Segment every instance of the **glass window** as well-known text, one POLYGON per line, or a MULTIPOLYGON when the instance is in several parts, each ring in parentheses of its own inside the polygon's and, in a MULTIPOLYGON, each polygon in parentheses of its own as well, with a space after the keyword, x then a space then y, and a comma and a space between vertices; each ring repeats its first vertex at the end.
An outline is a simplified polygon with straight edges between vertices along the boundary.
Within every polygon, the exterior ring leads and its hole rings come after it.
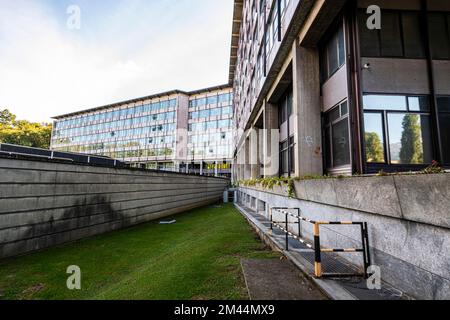
POLYGON ((207 103, 208 105, 213 104, 217 104, 218 97, 216 96, 212 96, 207 98, 207 103))
POLYGON ((210 121, 206 123, 206 127, 207 131, 209 129, 217 129, 217 121, 210 121))
POLYGON ((344 30, 342 24, 337 31, 323 47, 320 55, 321 59, 321 68, 322 82, 325 82, 329 78, 341 67, 345 64, 345 43, 344 30))
POLYGON ((404 43, 405 56, 411 58, 425 58, 425 48, 421 28, 420 13, 407 12, 409 13, 402 13, 402 23, 404 43))
POLYGON ((449 164, 450 162, 450 97, 438 97, 437 102, 439 113, 439 123, 440 127, 441 141, 443 152, 443 159, 444 163, 449 164))
POLYGON ((350 164, 350 155, 349 132, 349 126, 348 119, 345 119, 341 121, 332 126, 333 146, 333 163, 335 167, 346 165, 350 164))
POLYGON ((432 147, 430 124, 430 113, 429 97, 425 96, 380 96, 366 95, 364 98, 364 105, 366 110, 379 110, 379 112, 366 112, 364 116, 365 122, 366 158, 368 163, 375 162, 375 163, 386 162, 389 160, 389 164, 420 164, 431 163, 433 154, 432 147), (388 157, 383 151, 388 149, 388 157))
POLYGON ((211 109, 210 112, 210 116, 212 117, 216 116, 220 116, 221 114, 221 109, 219 108, 213 108, 215 109, 211 109))
POLYGON ((218 126, 220 129, 229 128, 231 125, 231 121, 229 120, 222 120, 218 122, 218 126))
POLYGON ((430 39, 432 50, 433 59, 450 59, 450 31, 448 26, 449 20, 448 15, 441 13, 430 13, 429 16, 429 27, 430 39))
POLYGON ((426 111, 426 112, 430 111, 429 99, 425 96, 422 96, 418 97, 408 97, 408 102, 409 110, 412 111, 426 111))
POLYGON ((203 110, 199 112, 199 118, 208 118, 209 116, 209 110, 203 110))
POLYGON ((351 164, 350 153, 349 119, 348 114, 348 106, 346 100, 344 102, 325 114, 325 133, 324 146, 327 169, 351 164))
POLYGON ((384 137, 382 117, 382 113, 367 113, 364 115, 365 135, 365 139, 366 161, 369 163, 385 163, 384 141, 384 137))
POLYGON ((225 115, 233 114, 232 113, 232 107, 224 107, 222 110, 222 114, 225 115))
POLYGON ((365 95, 363 101, 364 109, 369 110, 393 110, 406 111, 407 109, 406 96, 384 95, 365 95))
POLYGON ((392 114, 388 115, 389 142, 391 163, 396 164, 418 164, 431 163, 432 159, 431 148, 430 125, 429 116, 425 115, 411 114, 392 114))
POLYGON ((401 33, 399 17, 397 13, 384 12, 382 15, 382 27, 380 31, 381 45, 381 55, 387 57, 399 57, 403 56, 403 52, 401 40, 401 33))
POLYGON ((361 48, 361 56, 366 57, 395 57, 418 58, 426 58, 425 44, 422 33, 420 14, 416 12, 404 12, 400 11, 392 12, 382 12, 382 30, 371 30, 367 28, 367 20, 370 16, 364 11, 360 11, 358 19, 361 48))

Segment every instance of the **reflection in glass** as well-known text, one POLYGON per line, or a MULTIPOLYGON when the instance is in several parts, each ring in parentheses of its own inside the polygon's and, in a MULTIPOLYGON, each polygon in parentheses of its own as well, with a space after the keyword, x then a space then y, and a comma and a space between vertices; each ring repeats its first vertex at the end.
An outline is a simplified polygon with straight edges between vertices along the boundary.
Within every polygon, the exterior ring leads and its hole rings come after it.
POLYGON ((437 99, 439 114, 439 122, 441 138, 441 142, 443 154, 444 163, 449 164, 450 162, 450 97, 440 97, 437 99))
POLYGON ((385 163, 384 144, 384 137, 382 119, 382 115, 379 113, 367 113, 364 115, 365 133, 366 161, 370 163, 385 163))
POLYGON ((418 164, 429 163, 432 161, 431 150, 431 143, 429 123, 429 116, 410 114, 389 114, 388 118, 389 134, 389 141, 391 161, 394 164, 418 164))
POLYGON ((429 101, 428 97, 424 96, 421 96, 417 97, 408 97, 409 110, 412 111, 426 111, 428 112, 430 110, 429 101))
POLYGON ((345 119, 332 126, 333 146, 333 151, 334 167, 336 167, 350 164, 350 156, 349 133, 349 128, 348 119, 345 119))
POLYGON ((392 110, 407 111, 406 96, 384 95, 365 95, 363 99, 364 109, 369 110, 392 110))

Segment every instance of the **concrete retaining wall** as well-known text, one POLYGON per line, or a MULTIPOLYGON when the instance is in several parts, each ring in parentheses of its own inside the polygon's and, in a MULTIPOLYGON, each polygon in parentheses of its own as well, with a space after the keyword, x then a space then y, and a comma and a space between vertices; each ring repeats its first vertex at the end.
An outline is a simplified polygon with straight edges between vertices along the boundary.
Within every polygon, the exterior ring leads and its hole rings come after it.
POLYGON ((142 223, 213 203, 220 200, 228 183, 227 179, 125 169, 119 169, 37 161, 20 160, 0 158, 0 259, 76 240, 142 223))
MULTIPOLYGON (((342 221, 352 220, 368 222, 371 249, 373 264, 381 267, 383 280, 398 288, 412 297, 426 299, 450 299, 450 174, 428 175, 373 177, 301 181, 295 183, 295 198, 287 198, 286 188, 276 187, 271 191, 256 187, 248 188, 241 186, 238 199, 244 205, 266 215, 270 207, 296 207, 301 208, 303 216, 315 220, 342 221)), ((321 242, 324 247, 339 248, 360 247, 361 234, 357 227, 347 226, 321 226, 321 242)), ((356 265, 361 266, 363 261, 359 255, 344 254, 345 258, 356 265)), ((312 227, 305 222, 302 226, 304 235, 312 241, 312 227)), ((296 227, 292 232, 297 233, 296 227)))

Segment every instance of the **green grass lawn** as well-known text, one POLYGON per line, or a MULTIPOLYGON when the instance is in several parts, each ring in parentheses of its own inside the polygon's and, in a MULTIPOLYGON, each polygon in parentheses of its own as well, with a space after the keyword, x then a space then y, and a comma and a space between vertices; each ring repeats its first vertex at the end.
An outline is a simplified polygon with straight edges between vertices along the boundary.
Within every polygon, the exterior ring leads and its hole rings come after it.
POLYGON ((278 256, 264 247, 245 220, 232 205, 225 205, 220 208, 208 207, 191 211, 174 217, 178 223, 171 225, 160 225, 155 222, 81 241, 29 255, 0 262, 0 299, 173 299, 248 299, 240 264, 240 258, 269 258, 278 256), (82 289, 73 291, 67 289, 66 284, 67 279, 66 268, 72 264, 81 267, 82 276, 81 281, 82 289))

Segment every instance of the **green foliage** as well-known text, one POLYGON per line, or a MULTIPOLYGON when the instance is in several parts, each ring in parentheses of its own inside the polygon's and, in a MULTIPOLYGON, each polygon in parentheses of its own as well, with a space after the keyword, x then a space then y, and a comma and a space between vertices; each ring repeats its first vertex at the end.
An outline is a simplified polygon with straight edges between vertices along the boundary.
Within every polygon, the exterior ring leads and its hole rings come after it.
POLYGON ((410 164, 423 163, 423 152, 421 130, 420 121, 420 117, 417 115, 408 115, 404 117, 402 125, 403 129, 401 140, 401 144, 400 157, 401 162, 405 164, 410 164))
POLYGON ((423 170, 422 171, 421 173, 426 174, 436 174, 445 173, 445 170, 441 167, 439 163, 435 161, 433 161, 431 165, 423 170))
POLYGON ((24 299, 41 300, 68 299, 75 300, 118 299, 205 300, 249 299, 240 263, 241 258, 254 259, 279 258, 278 254, 266 249, 243 218, 232 205, 225 205, 220 208, 206 207, 175 216, 177 223, 170 225, 160 225, 156 223, 148 223, 140 226, 103 235, 20 257, 0 262, 0 291, 3 295, 0 299, 24 299), (74 264, 80 266, 82 274, 81 282, 82 290, 67 291, 66 282, 68 275, 66 271, 67 267, 74 264))
POLYGON ((32 147, 48 149, 50 145, 52 126, 51 124, 43 123, 43 124, 31 122, 24 120, 16 120, 16 116, 6 109, 0 112, 0 143, 6 143, 32 147))
POLYGON ((281 186, 286 186, 288 195, 291 198, 295 196, 294 178, 284 177, 270 177, 268 178, 254 179, 246 180, 242 180, 238 182, 238 186, 253 187, 259 185, 265 189, 272 190, 276 186, 283 187, 281 186))
POLYGON ((367 161, 369 162, 373 162, 380 163, 384 162, 384 152, 381 140, 378 134, 374 132, 367 132, 365 135, 366 153, 367 161))

